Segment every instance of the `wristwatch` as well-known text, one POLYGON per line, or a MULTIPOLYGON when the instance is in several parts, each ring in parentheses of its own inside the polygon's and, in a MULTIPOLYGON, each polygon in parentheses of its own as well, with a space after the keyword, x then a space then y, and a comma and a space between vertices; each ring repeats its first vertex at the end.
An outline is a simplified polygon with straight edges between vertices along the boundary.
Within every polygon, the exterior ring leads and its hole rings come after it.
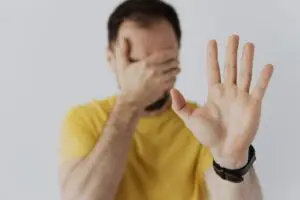
POLYGON ((247 173, 252 166, 256 159, 255 150, 253 146, 251 145, 249 148, 248 160, 247 164, 243 167, 238 169, 229 169, 221 167, 214 159, 213 164, 214 171, 216 172, 217 176, 218 175, 224 180, 235 183, 239 183, 243 181, 244 180, 243 176, 247 173))

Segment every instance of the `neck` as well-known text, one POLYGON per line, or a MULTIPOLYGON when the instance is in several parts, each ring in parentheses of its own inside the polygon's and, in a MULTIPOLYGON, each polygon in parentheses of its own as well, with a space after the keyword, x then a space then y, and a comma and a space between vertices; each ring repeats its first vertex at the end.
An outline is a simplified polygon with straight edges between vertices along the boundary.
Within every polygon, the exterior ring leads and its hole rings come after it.
POLYGON ((157 110, 149 111, 143 111, 141 115, 142 115, 142 117, 156 116, 164 112, 170 108, 171 106, 171 99, 168 99, 166 103, 165 102, 164 106, 157 110))

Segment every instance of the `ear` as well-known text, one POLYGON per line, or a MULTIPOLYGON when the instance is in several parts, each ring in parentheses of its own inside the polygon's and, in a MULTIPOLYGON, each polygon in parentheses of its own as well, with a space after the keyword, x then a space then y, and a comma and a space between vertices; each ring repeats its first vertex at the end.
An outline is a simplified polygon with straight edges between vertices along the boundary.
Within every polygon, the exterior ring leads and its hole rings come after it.
POLYGON ((116 68, 115 61, 115 56, 113 50, 109 47, 107 47, 106 52, 106 58, 109 65, 110 71, 111 69, 114 73, 115 71, 115 66, 116 68))

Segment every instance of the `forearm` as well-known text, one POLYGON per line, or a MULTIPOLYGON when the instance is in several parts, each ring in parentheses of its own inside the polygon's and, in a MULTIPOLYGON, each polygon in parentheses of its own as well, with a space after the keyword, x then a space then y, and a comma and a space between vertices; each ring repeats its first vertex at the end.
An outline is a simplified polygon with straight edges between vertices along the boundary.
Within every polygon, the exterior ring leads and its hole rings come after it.
POLYGON ((252 167, 249 171, 244 177, 244 181, 240 183, 232 183, 222 179, 216 174, 213 168, 211 168, 207 171, 206 176, 206 181, 209 193, 210 199, 211 200, 261 200, 264 198, 263 197, 259 181, 254 169, 252 167))
POLYGON ((127 103, 120 100, 116 104, 105 126, 97 144, 95 146, 92 152, 79 163, 73 171, 71 176, 69 176, 69 186, 73 185, 75 187, 70 188, 73 194, 77 193, 76 198, 70 198, 73 200, 81 199, 86 200, 113 200, 116 194, 120 182, 123 176, 127 159, 127 154, 128 154, 135 128, 139 119, 139 114, 136 108, 127 103))

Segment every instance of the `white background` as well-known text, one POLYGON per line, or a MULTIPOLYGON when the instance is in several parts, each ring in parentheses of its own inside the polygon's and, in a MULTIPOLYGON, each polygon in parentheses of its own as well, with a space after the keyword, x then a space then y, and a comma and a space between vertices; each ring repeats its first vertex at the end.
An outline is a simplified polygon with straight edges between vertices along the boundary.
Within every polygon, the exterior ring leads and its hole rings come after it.
MULTIPOLYGON (((116 90, 115 78, 107 67, 105 58, 106 36, 106 22, 109 14, 119 1, 115 0, 104 1, 96 0, 0 0, 0 152, 0 200, 59 200, 57 170, 57 152, 59 129, 59 124, 67 109, 72 105, 85 102, 93 98, 101 98, 113 94, 116 90)), ((300 178, 299 137, 300 109, 297 105, 300 101, 299 91, 300 45, 299 7, 295 0, 253 0, 249 1, 233 0, 191 0, 187 1, 171 0, 179 12, 183 31, 182 66, 184 70, 177 85, 189 99, 201 102, 205 99, 207 90, 205 80, 205 50, 207 40, 216 38, 219 42, 221 59, 222 63, 227 36, 235 32, 241 36, 242 42, 251 41, 256 44, 256 57, 255 61, 256 75, 264 64, 272 62, 275 66, 275 72, 264 103, 262 123, 256 142, 258 157, 256 165, 267 200, 300 200, 300 178)))

